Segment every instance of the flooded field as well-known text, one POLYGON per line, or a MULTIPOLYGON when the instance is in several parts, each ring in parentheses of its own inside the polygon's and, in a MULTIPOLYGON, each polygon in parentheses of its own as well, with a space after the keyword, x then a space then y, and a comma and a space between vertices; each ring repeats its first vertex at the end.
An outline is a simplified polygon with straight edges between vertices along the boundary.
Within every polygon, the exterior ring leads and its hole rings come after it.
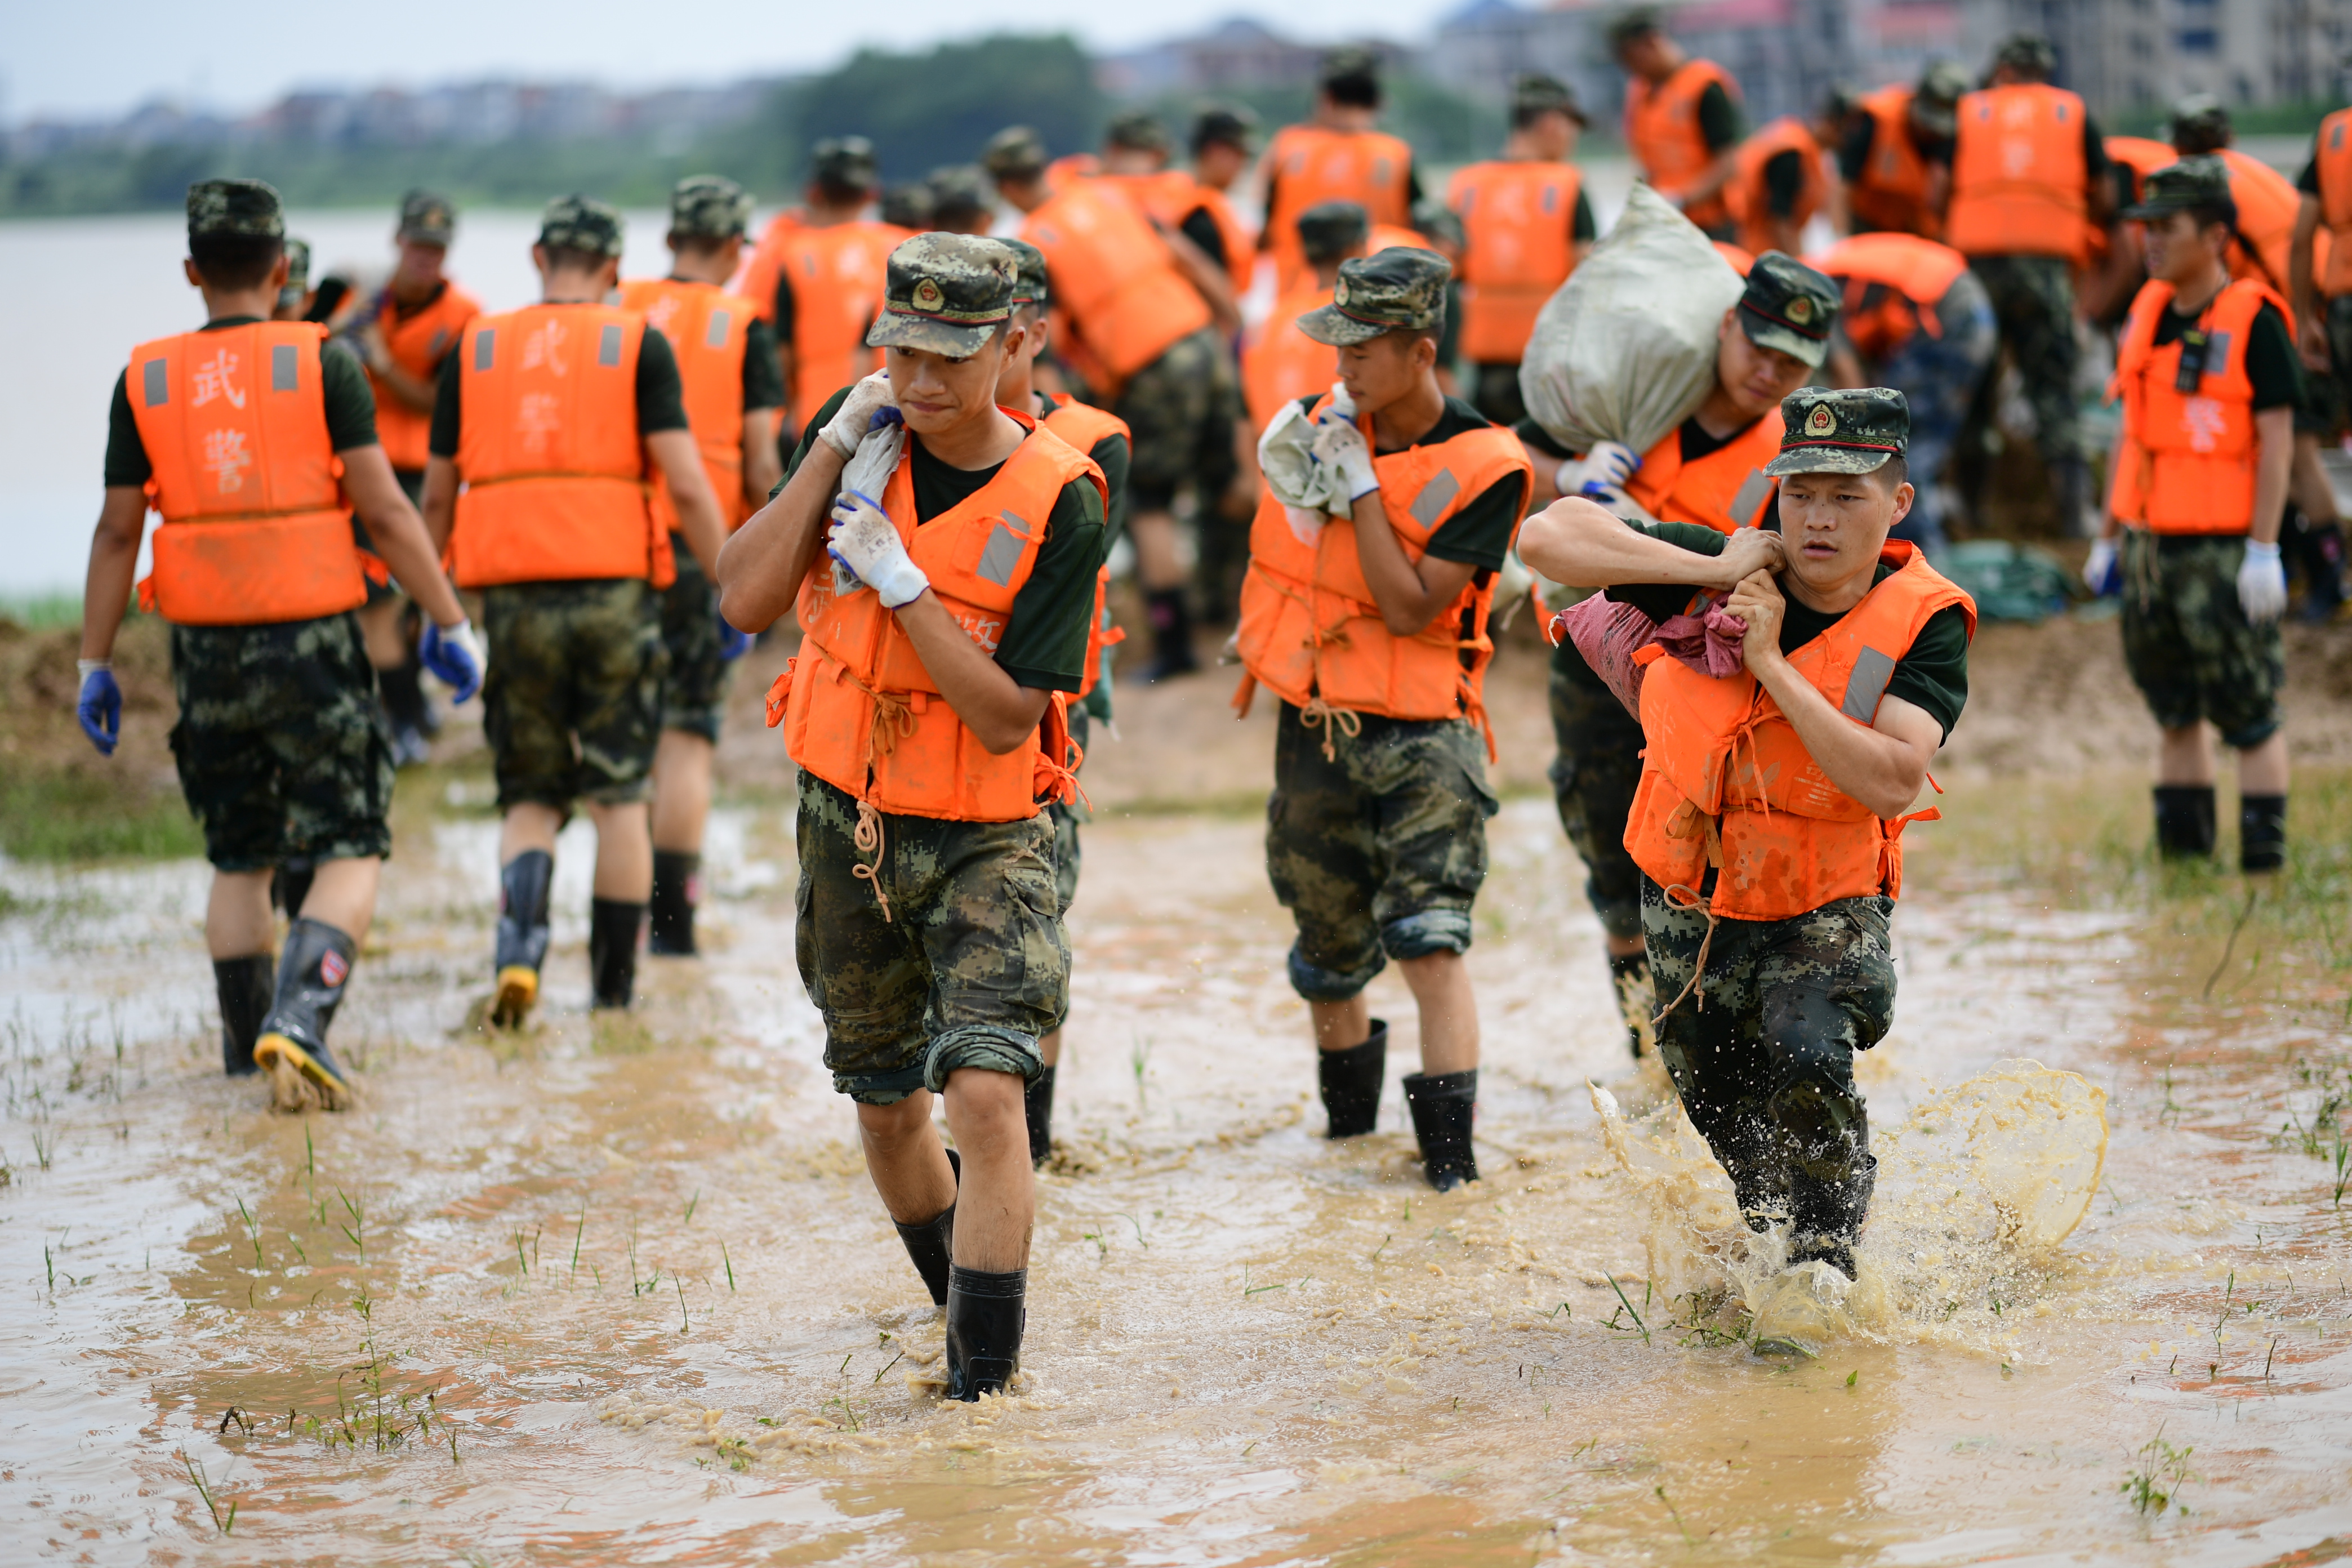
MULTIPOLYGON (((1055 1165, 1042 1178, 1024 1373, 1014 1397, 973 1407, 939 1402, 940 1325, 869 1188, 790 960, 790 818, 758 800, 720 812, 705 959, 652 962, 633 1017, 587 1015, 585 842, 564 842, 545 1021, 520 1039, 476 1034, 496 887, 486 779, 461 768, 405 774, 385 907, 337 1036, 367 1076, 358 1113, 289 1120, 216 1073, 197 864, 1 870, 0 1540, 12 1562, 1234 1563, 2317 1562, 2352 1552, 2352 1325, 2342 1003, 2290 954, 2221 942, 1969 867, 1951 825, 1896 922, 1904 993, 1894 1036, 1862 1063, 1884 1173, 1846 1338, 1817 1361, 1758 1358, 1742 1336, 1763 1257, 1724 1223, 1729 1194, 1622 1045, 1577 865, 1540 795, 1507 804, 1474 953, 1487 1036, 1476 1184, 1441 1198, 1421 1183, 1394 1083, 1379 1135, 1342 1147, 1322 1141, 1303 1010, 1281 978, 1286 934, 1247 814, 1114 814, 1088 832, 1055 1165)), ((1374 1006, 1412 1034, 1410 1001, 1389 974, 1374 1006)))

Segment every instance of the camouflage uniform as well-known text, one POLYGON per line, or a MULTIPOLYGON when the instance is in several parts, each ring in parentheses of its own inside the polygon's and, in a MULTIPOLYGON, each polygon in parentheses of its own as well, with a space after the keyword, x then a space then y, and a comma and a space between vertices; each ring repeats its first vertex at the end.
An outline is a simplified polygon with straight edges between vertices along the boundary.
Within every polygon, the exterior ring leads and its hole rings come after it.
POLYGON ((2126 667, 2160 727, 2176 730, 2210 719, 2227 746, 2242 750, 2263 744, 2282 723, 2278 696, 2284 676, 2282 632, 2277 622, 2255 627, 2245 616, 2236 582, 2245 548, 2245 536, 2179 535, 2158 537, 2137 527, 2122 532, 2122 637, 2126 667))
POLYGON ((171 632, 173 682, 180 717, 170 736, 184 795, 205 837, 206 858, 218 870, 234 873, 266 870, 292 857, 319 860, 384 857, 391 850, 387 817, 394 781, 389 730, 374 696, 374 682, 354 617, 345 614, 309 620, 240 626, 173 626, 171 632))
POLYGON ((1238 383, 1224 347, 1212 328, 1204 327, 1172 343, 1159 359, 1136 373, 1126 384, 1110 410, 1130 426, 1133 454, 1129 484, 1139 496, 1166 495, 1189 479, 1204 503, 1213 503, 1234 474, 1233 425, 1241 409, 1238 383))
POLYGON ((2083 454, 2074 381, 2080 354, 2073 329, 2075 303, 2070 263, 2063 257, 2019 254, 1971 257, 1969 268, 1982 282, 1999 323, 2001 341, 2011 355, 2036 422, 2038 448, 2044 461, 2053 464, 2079 459, 2083 454))
POLYGON ((485 729, 494 757, 500 810, 530 801, 563 810, 581 796, 606 805, 645 800, 662 719, 663 681, 667 663, 657 594, 644 579, 614 579, 493 586, 482 591, 489 667, 483 691, 485 729))
POLYGON ((1333 732, 1334 759, 1324 757, 1324 730, 1307 727, 1297 707, 1285 702, 1278 716, 1275 788, 1268 800, 1267 869, 1278 900, 1292 912, 1298 931, 1287 962, 1293 989, 1311 1002, 1341 1002, 1359 994, 1391 957, 1402 960, 1467 951, 1473 937, 1472 908, 1488 868, 1486 823, 1500 807, 1486 778, 1486 742, 1475 727, 1464 720, 1409 721, 1360 714, 1360 733, 1333 732))
POLYGON ((1587 868, 1586 895, 1609 936, 1626 942, 1642 935, 1638 869, 1622 843, 1639 777, 1643 740, 1640 723, 1592 670, 1572 643, 1563 637, 1552 655, 1547 699, 1559 752, 1548 770, 1563 829, 1587 868))

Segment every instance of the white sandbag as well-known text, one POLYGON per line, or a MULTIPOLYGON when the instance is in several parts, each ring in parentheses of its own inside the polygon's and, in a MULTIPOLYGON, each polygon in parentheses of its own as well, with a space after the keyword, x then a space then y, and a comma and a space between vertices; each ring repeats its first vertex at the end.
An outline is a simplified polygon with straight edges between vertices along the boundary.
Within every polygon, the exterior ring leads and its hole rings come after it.
POLYGON ((1635 185, 1619 221, 1542 308, 1521 367, 1520 389, 1528 411, 1556 442, 1580 454, 1600 440, 1613 440, 1643 453, 1694 413, 1712 386, 1720 320, 1745 288, 1738 272, 1696 226, 1647 185, 1635 185))

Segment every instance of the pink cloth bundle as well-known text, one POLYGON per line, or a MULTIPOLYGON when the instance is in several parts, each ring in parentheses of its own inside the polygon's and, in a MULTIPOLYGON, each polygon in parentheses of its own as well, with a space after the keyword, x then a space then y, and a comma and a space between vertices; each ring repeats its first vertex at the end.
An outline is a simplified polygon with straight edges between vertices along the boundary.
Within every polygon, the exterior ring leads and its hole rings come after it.
POLYGON ((1703 601, 1700 612, 1677 615, 1660 624, 1633 605, 1613 602, 1598 592, 1554 616, 1553 630, 1570 638, 1590 666, 1632 713, 1639 714, 1641 688, 1647 668, 1633 656, 1653 643, 1692 669, 1718 679, 1737 673, 1743 666, 1741 648, 1746 623, 1713 601, 1703 601))

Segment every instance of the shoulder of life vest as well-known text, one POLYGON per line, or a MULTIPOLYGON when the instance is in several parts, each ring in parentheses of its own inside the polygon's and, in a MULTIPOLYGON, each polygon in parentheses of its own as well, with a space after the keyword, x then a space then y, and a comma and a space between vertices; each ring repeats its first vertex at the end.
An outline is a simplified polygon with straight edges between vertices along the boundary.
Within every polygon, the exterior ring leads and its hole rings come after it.
POLYGON ((1090 453, 1093 447, 1113 435, 1132 441, 1131 431, 1127 422, 1108 411, 1066 396, 1040 422, 1040 426, 1082 453, 1090 453))
POLYGON ((1778 486, 1763 470, 1779 452, 1782 425, 1777 407, 1723 446, 1692 463, 1682 461, 1680 427, 1671 430, 1647 452, 1626 486, 1628 493, 1664 521, 1701 524, 1727 533, 1759 523, 1778 486))

